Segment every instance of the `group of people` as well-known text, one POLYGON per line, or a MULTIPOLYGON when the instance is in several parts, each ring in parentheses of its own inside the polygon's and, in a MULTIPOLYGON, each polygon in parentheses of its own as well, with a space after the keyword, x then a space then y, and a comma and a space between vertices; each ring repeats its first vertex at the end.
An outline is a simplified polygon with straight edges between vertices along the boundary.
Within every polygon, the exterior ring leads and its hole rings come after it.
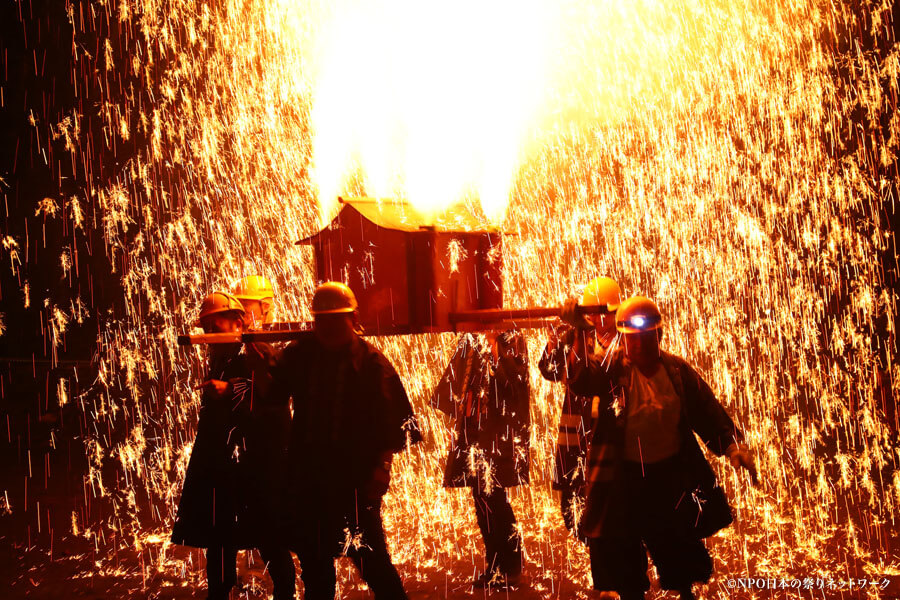
MULTIPOLYGON (((335 558, 349 556, 378 600, 405 599, 405 590, 388 551, 381 515, 382 498, 390 487, 392 456, 423 439, 402 382, 387 358, 360 335, 357 300, 347 285, 329 281, 316 288, 312 303, 314 331, 279 350, 261 342, 211 344, 196 436, 173 529, 172 542, 207 549, 208 598, 227 598, 236 581, 236 553, 256 547, 272 580, 275 600, 292 599, 296 595, 293 553, 298 557, 306 600, 334 599, 336 585, 335 558)), ((610 278, 597 278, 561 308, 562 325, 553 329, 538 366, 544 378, 566 385, 553 473, 564 523, 588 547, 594 588, 599 598, 638 599, 648 590, 647 552, 657 567, 661 586, 692 599, 692 584, 709 580, 713 566, 702 540, 731 523, 731 511, 694 434, 712 451, 757 476, 752 455, 742 442, 743 437, 700 375, 683 360, 660 349, 663 318, 653 301, 637 296, 621 302, 619 286, 610 278)), ((527 348, 520 330, 510 329, 463 335, 432 397, 432 406, 452 418, 453 441, 446 464, 444 486, 470 488, 485 548, 485 569, 472 583, 479 588, 510 589, 522 584, 522 544, 506 488, 529 483, 530 393, 527 348)), ((253 275, 238 282, 230 293, 216 292, 204 298, 198 322, 206 333, 241 333, 271 322, 274 293, 268 280, 253 275)))

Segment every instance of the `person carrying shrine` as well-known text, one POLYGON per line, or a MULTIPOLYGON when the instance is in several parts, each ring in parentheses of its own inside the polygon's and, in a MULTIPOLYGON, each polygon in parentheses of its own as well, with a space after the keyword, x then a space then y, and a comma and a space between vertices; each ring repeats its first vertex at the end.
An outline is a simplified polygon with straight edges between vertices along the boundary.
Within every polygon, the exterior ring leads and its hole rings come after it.
POLYGON ((476 517, 485 545, 486 569, 473 583, 474 587, 507 589, 519 584, 522 571, 522 548, 515 517, 507 495, 508 488, 529 483, 530 392, 526 343, 520 331, 510 330, 502 333, 490 332, 482 340, 471 334, 464 335, 432 397, 432 405, 454 418, 454 440, 448 456, 444 476, 444 487, 470 487, 475 504, 476 517))

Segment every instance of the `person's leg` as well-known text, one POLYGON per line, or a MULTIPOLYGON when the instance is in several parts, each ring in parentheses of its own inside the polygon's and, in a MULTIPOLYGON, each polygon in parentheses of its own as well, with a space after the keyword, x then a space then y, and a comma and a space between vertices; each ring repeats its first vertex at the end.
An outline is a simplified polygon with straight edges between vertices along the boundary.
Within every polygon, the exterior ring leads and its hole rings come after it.
POLYGON ((660 586, 666 590, 674 590, 680 592, 685 600, 692 598, 691 589, 693 583, 708 583, 713 567, 711 558, 702 540, 680 533, 676 530, 661 530, 659 531, 649 531, 644 534, 645 543, 659 574, 660 586))
POLYGON ((694 535, 689 523, 685 523, 684 517, 676 512, 675 507, 683 500, 686 493, 684 481, 688 467, 682 458, 677 456, 647 468, 647 474, 641 485, 641 496, 634 504, 639 505, 641 512, 646 517, 640 522, 641 536, 658 571, 660 586, 666 590, 674 590, 680 592, 686 600, 692 598, 691 587, 694 582, 707 582, 712 572, 712 562, 703 542, 694 535))
POLYGON ((376 600, 406 600, 407 596, 403 588, 402 580, 392 562, 387 546, 381 514, 381 500, 371 504, 360 504, 355 514, 349 520, 353 524, 354 516, 359 515, 355 527, 361 534, 361 543, 348 548, 347 553, 359 570, 362 578, 372 591, 376 600))
POLYGON ((294 546, 301 569, 301 576, 304 586, 304 600, 334 600, 336 589, 336 571, 334 562, 339 544, 332 535, 334 527, 329 525, 332 515, 320 515, 320 519, 300 524, 295 532, 296 538, 294 546))
POLYGON ((522 555, 520 535, 516 527, 516 519, 505 489, 497 486, 486 498, 487 502, 488 518, 491 524, 491 534, 494 539, 493 543, 496 548, 501 572, 510 576, 519 576, 522 571, 522 555))
POLYGON ((640 600, 651 586, 647 575, 647 559, 645 550, 638 536, 626 538, 589 538, 588 542, 591 571, 594 589, 600 591, 616 591, 622 600, 640 600))
POLYGON ((259 549, 261 558, 265 564, 273 583, 274 593, 274 600, 294 600, 296 591, 296 575, 292 556, 289 550, 283 547, 263 547, 259 549))
POLYGON ((301 576, 304 586, 304 600, 334 600, 336 588, 336 572, 334 562, 334 557, 313 552, 302 551, 297 553, 301 569, 301 576))
POLYGON ((516 527, 516 520, 504 488, 496 487, 489 493, 478 487, 473 487, 472 490, 478 524, 481 531, 485 546, 486 575, 496 570, 503 574, 514 577, 521 574, 522 564, 521 540, 516 527))
POLYGON ((568 485, 561 487, 560 506, 566 528, 574 534, 574 536, 587 546, 589 542, 588 538, 581 533, 579 526, 580 513, 584 510, 586 501, 585 496, 584 486, 576 484, 568 485))
POLYGON ((472 485, 471 489, 475 507, 476 518, 482 537, 485 548, 485 573, 490 573, 499 567, 499 550, 495 542, 496 538, 494 534, 495 526, 491 518, 488 497, 480 487, 472 485))
POLYGON ((237 550, 230 547, 215 546, 208 549, 206 555, 206 568, 209 600, 226 600, 237 579, 236 572, 236 562, 237 550))

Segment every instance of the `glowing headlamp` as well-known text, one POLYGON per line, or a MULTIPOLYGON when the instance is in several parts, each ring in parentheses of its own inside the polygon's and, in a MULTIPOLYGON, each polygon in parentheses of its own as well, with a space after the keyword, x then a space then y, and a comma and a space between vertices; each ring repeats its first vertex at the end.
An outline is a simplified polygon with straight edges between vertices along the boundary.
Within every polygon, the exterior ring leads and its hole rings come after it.
POLYGON ((629 315, 627 318, 617 321, 616 325, 618 330, 625 333, 636 333, 644 331, 649 331, 657 329, 661 324, 661 317, 657 315, 639 315, 629 315))

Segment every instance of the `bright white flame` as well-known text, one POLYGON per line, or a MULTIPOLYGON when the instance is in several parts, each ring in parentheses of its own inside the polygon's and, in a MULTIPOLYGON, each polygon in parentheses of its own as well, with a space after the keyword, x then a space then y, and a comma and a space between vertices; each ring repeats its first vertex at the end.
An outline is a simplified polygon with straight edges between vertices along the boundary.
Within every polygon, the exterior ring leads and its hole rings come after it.
POLYGON ((537 2, 463 0, 449 5, 398 0, 390 2, 347 1, 337 5, 320 38, 312 115, 314 164, 320 202, 326 213, 329 203, 357 176, 368 196, 405 198, 429 216, 456 201, 477 196, 488 218, 502 221, 527 129, 542 99, 550 26, 545 7, 537 2))

